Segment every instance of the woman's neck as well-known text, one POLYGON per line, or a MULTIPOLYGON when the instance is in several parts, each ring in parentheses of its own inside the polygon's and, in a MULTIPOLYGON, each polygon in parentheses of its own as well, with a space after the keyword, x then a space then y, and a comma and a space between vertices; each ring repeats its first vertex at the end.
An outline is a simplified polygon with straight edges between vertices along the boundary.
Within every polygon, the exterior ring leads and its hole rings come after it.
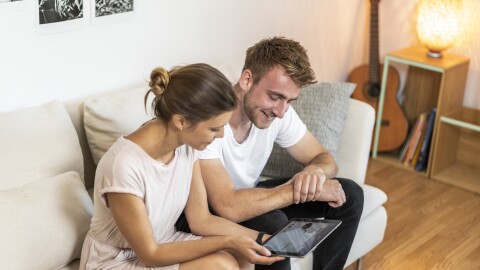
POLYGON ((181 145, 178 139, 178 131, 172 128, 169 128, 169 125, 158 119, 155 119, 148 122, 126 137, 128 139, 134 142, 138 145, 150 156, 154 159, 167 165, 173 158, 175 149, 181 145))

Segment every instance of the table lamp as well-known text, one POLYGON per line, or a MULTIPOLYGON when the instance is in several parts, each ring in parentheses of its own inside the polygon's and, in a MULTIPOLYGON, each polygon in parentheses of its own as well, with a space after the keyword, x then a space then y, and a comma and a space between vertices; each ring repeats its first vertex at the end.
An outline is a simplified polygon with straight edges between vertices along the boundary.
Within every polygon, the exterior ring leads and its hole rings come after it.
POLYGON ((452 46, 459 31, 460 17, 460 11, 461 5, 460 0, 423 0, 420 4, 418 12, 417 25, 417 33, 420 41, 428 50, 427 56, 434 58, 442 58, 442 52, 452 46))

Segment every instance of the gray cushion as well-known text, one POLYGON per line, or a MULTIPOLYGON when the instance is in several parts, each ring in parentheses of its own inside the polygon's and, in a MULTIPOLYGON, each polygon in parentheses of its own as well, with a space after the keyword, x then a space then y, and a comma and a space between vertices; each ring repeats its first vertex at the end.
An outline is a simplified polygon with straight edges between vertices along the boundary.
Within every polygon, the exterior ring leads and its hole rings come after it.
MULTIPOLYGON (((350 96, 355 88, 355 84, 342 82, 336 83, 323 83, 325 82, 311 85, 301 90, 300 97, 291 103, 293 107, 312 133, 327 150, 335 157, 337 152, 341 133, 343 129, 344 123, 347 115, 350 96)), ((286 151, 277 145, 275 145, 271 155, 262 173, 263 176, 276 178, 285 177, 290 177, 301 170, 304 167, 291 158, 286 151)))

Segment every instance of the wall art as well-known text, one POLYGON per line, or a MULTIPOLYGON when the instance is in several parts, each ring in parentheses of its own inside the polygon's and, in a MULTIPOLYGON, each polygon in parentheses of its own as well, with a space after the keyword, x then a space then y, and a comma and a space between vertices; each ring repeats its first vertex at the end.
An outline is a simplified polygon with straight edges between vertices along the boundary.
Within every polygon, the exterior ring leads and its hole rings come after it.
POLYGON ((77 28, 84 25, 84 9, 83 0, 37 0, 38 4, 36 12, 37 14, 36 18, 37 20, 38 30, 43 33, 58 32, 77 28))
POLYGON ((135 8, 134 0, 92 0, 91 7, 92 5, 92 22, 97 23, 113 22, 131 18, 133 16, 135 8))

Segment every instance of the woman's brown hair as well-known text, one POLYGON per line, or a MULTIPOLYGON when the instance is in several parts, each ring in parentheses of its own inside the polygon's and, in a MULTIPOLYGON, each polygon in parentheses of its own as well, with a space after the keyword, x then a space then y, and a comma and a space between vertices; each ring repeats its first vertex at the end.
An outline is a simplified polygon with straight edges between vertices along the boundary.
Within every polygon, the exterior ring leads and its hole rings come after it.
POLYGON ((179 67, 176 67, 169 71, 161 67, 155 68, 151 73, 149 85, 151 89, 146 93, 144 101, 146 106, 148 95, 152 92, 155 96, 151 106, 155 116, 166 122, 170 120, 173 114, 179 114, 183 116, 193 125, 201 121, 207 120, 224 112, 232 111, 237 104, 236 97, 231 84, 227 78, 217 69, 207 64, 202 63, 198 63, 179 67))

